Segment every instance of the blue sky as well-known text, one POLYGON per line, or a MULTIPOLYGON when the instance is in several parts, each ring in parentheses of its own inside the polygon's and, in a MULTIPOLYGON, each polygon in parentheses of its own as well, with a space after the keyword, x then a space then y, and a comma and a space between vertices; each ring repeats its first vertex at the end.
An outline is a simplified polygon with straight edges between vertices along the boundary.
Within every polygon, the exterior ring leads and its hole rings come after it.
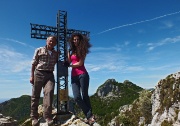
MULTIPOLYGON (((61 0, 0 0, 0 18, 0 71, 1 69, 0 77, 1 83, 0 94, 0 99, 5 98, 14 98, 19 97, 22 95, 31 95, 31 84, 29 83, 31 63, 35 48, 45 45, 45 40, 39 40, 30 37, 31 28, 30 27, 30 23, 52 26, 56 26, 56 17, 58 10, 67 11, 68 29, 86 30, 90 32, 90 38, 92 46, 91 51, 87 56, 85 64, 90 76, 90 83, 89 94, 94 94, 99 86, 104 83, 108 79, 114 79, 119 82, 124 82, 124 80, 128 80, 143 88, 154 88, 157 84, 159 80, 164 78, 168 75, 180 71, 180 53, 179 49, 180 45, 180 0, 174 0, 111 0, 61 0)), ((69 94, 72 95, 71 86, 69 80, 69 94)))

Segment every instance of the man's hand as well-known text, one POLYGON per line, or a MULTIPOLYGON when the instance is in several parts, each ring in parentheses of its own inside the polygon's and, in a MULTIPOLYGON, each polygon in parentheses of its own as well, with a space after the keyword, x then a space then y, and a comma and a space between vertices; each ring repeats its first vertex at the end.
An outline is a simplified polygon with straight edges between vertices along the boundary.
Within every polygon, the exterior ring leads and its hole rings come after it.
POLYGON ((30 77, 30 82, 33 86, 34 82, 34 77, 30 77))
POLYGON ((66 67, 69 67, 70 65, 71 64, 67 61, 64 61, 63 65, 66 67))

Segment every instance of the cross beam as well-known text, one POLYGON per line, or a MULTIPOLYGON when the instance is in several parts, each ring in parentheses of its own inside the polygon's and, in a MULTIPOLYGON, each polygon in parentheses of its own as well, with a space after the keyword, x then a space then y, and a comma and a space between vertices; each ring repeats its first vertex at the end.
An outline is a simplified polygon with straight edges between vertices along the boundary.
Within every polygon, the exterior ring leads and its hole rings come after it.
MULTIPOLYGON (((57 34, 57 27, 50 26, 44 25, 34 24, 30 23, 31 27, 31 38, 41 39, 45 39, 50 35, 57 34)), ((72 29, 68 29, 67 32, 67 36, 69 36, 74 33, 80 33, 84 35, 89 36, 90 33, 86 31, 72 29)))
POLYGON ((30 23, 31 27, 31 38, 42 39, 47 39, 48 36, 52 35, 56 35, 57 37, 57 51, 58 49, 61 53, 58 60, 57 67, 57 100, 56 105, 57 109, 57 113, 61 113, 59 112, 62 111, 67 112, 68 110, 68 106, 67 108, 69 98, 68 91, 68 68, 63 68, 62 61, 65 61, 67 57, 67 42, 69 37, 74 33, 80 33, 84 35, 89 37, 90 32, 86 31, 71 29, 67 29, 67 13, 68 12, 59 10, 57 14, 57 22, 56 27, 52 26, 43 25, 35 24, 30 23))

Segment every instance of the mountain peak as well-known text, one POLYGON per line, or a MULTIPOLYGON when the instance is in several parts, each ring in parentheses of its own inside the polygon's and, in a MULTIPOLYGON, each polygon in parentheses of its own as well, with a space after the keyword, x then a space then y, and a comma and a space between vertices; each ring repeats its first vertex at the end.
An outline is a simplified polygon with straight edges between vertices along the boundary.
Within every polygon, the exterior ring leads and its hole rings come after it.
POLYGON ((134 84, 130 81, 129 80, 125 80, 123 83, 119 83, 114 79, 110 79, 106 80, 104 84, 103 84, 98 88, 96 92, 97 96, 101 97, 99 98, 111 97, 115 97, 120 96, 121 93, 125 91, 122 91, 125 89, 126 90, 128 87, 132 89, 131 90, 137 91, 137 92, 141 90, 142 90, 142 88, 134 84))

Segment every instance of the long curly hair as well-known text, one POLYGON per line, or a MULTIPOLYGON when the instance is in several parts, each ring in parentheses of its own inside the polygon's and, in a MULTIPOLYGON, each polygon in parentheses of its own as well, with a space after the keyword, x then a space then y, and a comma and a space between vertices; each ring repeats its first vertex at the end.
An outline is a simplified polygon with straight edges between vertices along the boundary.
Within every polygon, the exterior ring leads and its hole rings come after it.
POLYGON ((91 48, 92 46, 89 41, 90 41, 89 37, 86 36, 79 33, 73 33, 70 38, 69 42, 70 50, 73 52, 70 54, 77 54, 75 55, 79 58, 81 58, 85 59, 86 55, 90 52, 89 50, 90 46, 91 48), (79 37, 79 41, 77 46, 75 46, 73 41, 74 37, 77 37, 75 36, 79 37))

